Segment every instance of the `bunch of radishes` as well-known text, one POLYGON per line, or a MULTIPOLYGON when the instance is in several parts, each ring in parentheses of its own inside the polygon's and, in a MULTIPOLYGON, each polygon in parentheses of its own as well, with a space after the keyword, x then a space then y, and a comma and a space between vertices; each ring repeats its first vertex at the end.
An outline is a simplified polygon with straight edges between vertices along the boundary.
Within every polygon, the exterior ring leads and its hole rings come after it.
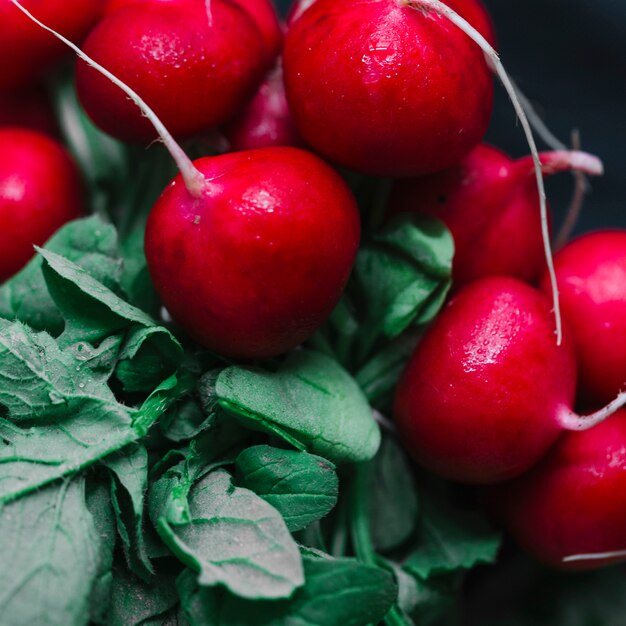
POLYGON ((485 57, 495 40, 490 20, 479 0, 449 0, 450 13, 432 0, 299 0, 282 26, 268 0, 85 0, 73 2, 0 0, 0 54, 5 61, 0 76, 0 121, 13 127, 0 129, 0 280, 15 274, 58 227, 85 210, 78 170, 55 138, 41 134, 39 119, 50 119, 45 101, 34 117, 25 115, 40 76, 66 49, 42 24, 79 45, 84 53, 75 70, 76 91, 86 112, 97 126, 120 141, 147 144, 160 137, 181 169, 150 212, 145 233, 145 252, 154 286, 171 317, 202 346, 227 358, 246 360, 279 356, 310 338, 336 306, 348 279, 359 246, 360 216, 352 191, 333 166, 376 177, 394 177, 386 219, 406 210, 441 218, 455 237, 454 295, 442 313, 425 332, 398 386, 394 416, 406 449, 421 465, 454 480, 469 483, 513 482, 489 489, 489 499, 518 540, 539 558, 557 566, 592 567, 626 556, 626 507, 619 495, 626 478, 626 413, 611 414, 626 400, 619 394, 626 380, 626 232, 591 234, 565 247, 555 258, 564 330, 557 334, 549 296, 553 286, 547 273, 535 167, 548 174, 570 169, 598 175, 602 167, 592 155, 560 150, 514 161, 492 147, 481 144, 492 110, 494 56, 485 57), (191 162, 175 141, 201 135, 215 148, 212 155, 191 162), (574 413, 575 400, 593 413, 584 417, 574 413), (17 129, 24 123, 38 130, 17 129))

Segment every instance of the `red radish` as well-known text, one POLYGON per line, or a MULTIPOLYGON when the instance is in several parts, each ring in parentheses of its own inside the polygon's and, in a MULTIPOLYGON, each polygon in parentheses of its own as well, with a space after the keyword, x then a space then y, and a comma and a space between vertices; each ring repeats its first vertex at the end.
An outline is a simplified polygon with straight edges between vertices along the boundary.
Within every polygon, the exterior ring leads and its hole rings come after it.
POLYGON ((330 313, 338 301, 355 259, 360 232, 359 215, 355 200, 345 182, 324 162, 305 151, 293 148, 269 148, 200 159, 192 163, 151 108, 126 84, 71 43, 64 40, 78 55, 130 97, 150 121, 182 172, 164 191, 150 214, 145 235, 146 258, 156 288, 170 312, 195 338, 208 347, 225 355, 246 358, 275 355, 293 347, 310 336, 330 313))
MULTIPOLYGON (((84 51, 131 87, 146 101, 175 136, 185 137, 226 122, 244 103, 261 80, 264 69, 263 41, 259 31, 250 17, 237 6, 226 0, 212 0, 210 26, 205 3, 197 0, 180 0, 176 2, 139 3, 113 13, 101 21, 91 32, 84 45, 84 51)), ((107 133, 125 141, 148 142, 157 136, 151 124, 117 87, 80 60, 77 66, 77 90, 82 103, 92 120, 107 133)))
POLYGON ((26 90, 11 92, 0 93, 0 127, 11 126, 17 126, 39 131, 54 136, 58 135, 59 130, 50 98, 44 89, 40 87, 35 87, 26 90))
POLYGON ((230 144, 230 149, 236 151, 275 146, 300 146, 302 142, 294 126, 285 93, 283 79, 282 66, 278 65, 267 77, 247 107, 228 125, 223 130, 230 144))
MULTIPOLYGON (((233 4, 237 5, 253 19, 263 38, 266 48, 268 62, 273 61, 280 51, 283 36, 277 14, 270 0, 228 0, 233 4)), ((137 4, 162 2, 169 3, 179 2, 182 0, 108 0, 105 13, 108 15, 124 7, 137 4)), ((212 0, 197 0, 211 9, 212 0)))
POLYGON ((626 559, 626 502, 622 496, 626 489, 626 411, 622 410, 603 423, 585 432, 565 434, 543 460, 530 472, 514 481, 490 488, 488 494, 489 503, 519 543, 540 561, 561 569, 574 570, 592 569, 626 559))
POLYGON ((251 16, 261 33, 266 47, 268 58, 271 64, 275 60, 281 49, 283 41, 283 35, 280 23, 278 17, 271 0, 230 0, 235 4, 239 6, 251 16))
MULTIPOLYGON (((600 404, 615 396, 618 391, 626 388, 626 230, 608 230, 587 234, 573 241, 556 254, 555 263, 562 306, 563 316, 569 324, 577 356, 581 396, 587 401, 600 404)), ((546 277, 541 283, 544 290, 550 288, 546 277)))
MULTIPOLYGON (((496 38, 492 20, 485 6, 478 0, 448 0, 444 3, 457 12, 476 28, 481 35, 494 47, 496 38)), ((292 5, 288 15, 286 21, 288 27, 306 11, 317 0, 296 0, 292 5)))
POLYGON ((0 132, 0 219, 2 226, 0 233, 0 282, 4 281, 21 269, 34 254, 33 245, 42 245, 64 223, 78 217, 82 211, 82 183, 77 167, 60 144, 46 135, 28 130, 16 128, 2 128, 0 132))
MULTIPOLYGON (((452 233, 455 243, 453 276, 456 287, 486 275, 508 275, 530 282, 538 280, 545 266, 545 261, 539 211, 539 202, 531 155, 514 161, 498 149, 482 144, 476 148, 456 166, 445 171, 427 176, 395 181, 389 203, 389 213, 406 211, 437 217, 444 221, 452 233)), ((544 176, 572 169, 592 175, 602 174, 602 164, 597 158, 580 152, 555 151, 540 154, 544 176)))
POLYGON ((451 479, 468 483, 492 483, 514 477, 529 469, 541 458, 564 430, 580 430, 594 426, 626 401, 622 395, 609 406, 590 416, 579 416, 572 412, 576 381, 576 366, 573 348, 566 333, 560 346, 556 345, 549 303, 540 292, 515 279, 507 277, 490 277, 475 281, 464 288, 453 298, 427 331, 414 353, 398 385, 394 410, 397 426, 407 450, 417 461, 433 471, 451 479))
POLYGON ((348 277, 357 251, 360 227, 356 205, 344 181, 318 158, 304 151, 293 148, 269 148, 202 159, 193 163, 208 181, 201 197, 192 198, 179 177, 169 185, 151 212, 146 229, 146 256, 155 287, 170 313, 195 339, 210 349, 226 356, 240 358, 266 357, 280 354, 307 339, 329 315, 340 296, 348 277))
MULTIPOLYGON (((3 60, 0 75, 0 91, 16 89, 30 85, 63 56, 65 49, 53 36, 34 25, 8 0, 0 0, 0 56, 3 60)), ((24 0, 23 5, 34 12, 42 20, 71 40, 80 41, 99 17, 102 11, 104 0, 32 0, 24 0)))
POLYGON ((400 177, 429 173, 453 166, 483 138, 491 114, 493 91, 491 72, 479 47, 445 17, 418 12, 406 2, 397 0, 355 0, 351 2, 318 1, 291 24, 285 39, 284 64, 287 95, 297 128, 307 143, 326 158, 351 169, 371 174, 400 177))

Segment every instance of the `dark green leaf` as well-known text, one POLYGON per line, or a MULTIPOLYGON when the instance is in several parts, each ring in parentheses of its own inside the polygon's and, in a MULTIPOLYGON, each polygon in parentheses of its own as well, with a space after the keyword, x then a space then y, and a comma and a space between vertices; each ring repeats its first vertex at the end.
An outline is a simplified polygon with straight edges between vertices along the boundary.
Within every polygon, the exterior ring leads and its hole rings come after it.
POLYGON ((359 350, 361 359, 367 355, 380 337, 394 338, 413 324, 431 319, 441 305, 450 283, 452 258, 454 249, 452 237, 441 221, 405 214, 393 220, 373 236, 371 241, 363 246, 358 254, 354 269, 352 286, 365 314, 359 336, 359 350))
POLYGON ((110 601, 112 578, 112 568, 116 537, 115 520, 108 487, 105 482, 93 481, 92 485, 88 483, 86 503, 88 509, 92 516, 101 547, 100 553, 101 557, 98 571, 90 601, 90 620, 101 625, 105 623, 110 601))
POLYGON ((380 441, 380 431, 372 417, 371 408, 354 380, 330 357, 308 350, 301 350, 291 353, 277 373, 235 366, 223 370, 217 380, 216 390, 221 406, 251 427, 278 435, 299 449, 308 449, 336 462, 356 462, 372 458, 377 451, 380 441))
MULTIPOLYGON (((122 261, 119 255, 117 235, 113 226, 104 222, 97 216, 73 221, 62 227, 45 245, 45 249, 62 255, 80 267, 96 280, 104 284, 108 289, 117 290, 122 271, 122 261)), ((22 321, 37 330, 45 330, 55 335, 59 334, 63 329, 64 323, 60 312, 49 294, 42 272, 42 257, 36 254, 24 269, 0 287, 0 316, 8 319, 22 321)))
POLYGON ((191 626, 361 626, 378 623, 388 611, 396 596, 397 588, 391 574, 379 568, 362 564, 350 559, 322 559, 303 556, 306 582, 305 586, 296 592, 291 601, 269 602, 258 602, 244 601, 218 589, 198 589, 190 572, 183 572, 177 583, 183 608, 191 626))
POLYGON ((370 402, 390 406, 390 399, 401 374, 417 343, 418 339, 415 333, 406 333, 388 343, 360 368, 354 377, 370 402))
POLYGON ((182 351, 180 344, 165 327, 153 326, 151 327, 135 327, 130 331, 119 357, 119 361, 116 370, 116 375, 126 391, 131 392, 147 391, 151 390, 163 380, 175 372, 181 361, 182 351))
POLYGON ((489 563, 495 561, 501 540, 500 535, 491 528, 482 515, 476 512, 456 509, 431 497, 424 501, 419 545, 404 563, 404 568, 424 580, 428 580, 430 577, 470 568, 479 563, 489 563))
POLYGON ((151 584, 147 584, 123 568, 116 568, 114 572, 112 589, 111 606, 106 626, 143 626, 160 623, 165 616, 177 603, 177 595, 175 585, 175 576, 161 571, 151 584))
POLYGON ((307 453, 280 449, 268 446, 256 446, 245 449, 237 458, 236 463, 239 482, 242 486, 253 491, 281 513, 290 531, 300 530, 329 513, 336 503, 338 495, 338 479, 333 465, 325 459, 307 453))
POLYGON ((188 397, 183 399, 169 411, 160 422, 161 431, 168 440, 175 442, 179 442, 191 439, 214 424, 216 415, 212 413, 207 416, 199 405, 198 401, 192 397, 188 397))
POLYGON ((399 547, 411 536, 418 524, 418 500, 416 488, 412 476, 412 471, 404 452, 392 437, 385 437, 374 461, 371 477, 370 508, 370 526, 373 544, 378 550, 387 551, 399 547))
POLYGON ((155 572, 148 556, 144 537, 143 522, 144 500, 146 493, 148 481, 148 459, 146 449, 139 445, 132 445, 112 455, 105 460, 105 464, 114 474, 116 478, 112 485, 112 499, 115 509, 118 531, 120 535, 126 559, 130 569, 138 576, 146 580, 155 572), (118 495, 118 489, 123 491, 118 495))
POLYGON ((100 577, 103 547, 92 516, 85 503, 85 484, 82 478, 71 482, 52 486, 32 494, 28 497, 0 508, 0 561, 3 565, 0 569, 0 613, 3 626, 24 626, 45 625, 82 626, 87 623, 90 610, 90 598, 100 577))

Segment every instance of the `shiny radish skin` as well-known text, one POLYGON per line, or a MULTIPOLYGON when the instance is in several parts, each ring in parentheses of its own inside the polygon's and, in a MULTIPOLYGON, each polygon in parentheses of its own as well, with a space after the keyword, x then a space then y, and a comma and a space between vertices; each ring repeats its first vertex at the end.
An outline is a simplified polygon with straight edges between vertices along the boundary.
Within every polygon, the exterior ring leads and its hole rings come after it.
MULTIPOLYGON (((36 26, 14 6, 10 0, 0 0, 0 56, 3 60, 0 75, 0 91, 11 91, 32 85, 59 60, 70 55, 67 49, 49 33, 36 26)), ((27 0, 21 0, 21 4, 38 18, 74 42, 80 43, 85 36, 101 15, 103 10, 104 0, 27 0)))
MULTIPOLYGON (((455 255, 453 263, 453 281, 458 287, 478 278, 490 275, 509 275, 527 282, 537 282, 546 267, 539 211, 539 199, 531 156, 515 160, 490 145, 480 144, 458 164, 447 170, 427 176, 395 181, 389 200, 388 213, 412 212, 441 219, 451 231, 455 242, 455 255)), ((554 151, 539 154, 545 176, 577 169, 590 169, 584 164, 595 157, 576 152, 554 151)))
POLYGON ((34 254, 33 245, 43 245, 52 234, 65 223, 80 216, 83 210, 83 188, 79 171, 67 152, 59 143, 44 134, 24 129, 11 127, 0 129, 0 216, 3 226, 0 232, 0 282, 4 282, 22 268, 34 254))
POLYGON ((325 158, 350 169, 368 174, 396 177, 408 177, 439 171, 455 164, 480 142, 486 130, 492 110, 493 82, 490 70, 479 47, 452 23, 434 13, 424 14, 397 0, 356 0, 352 2, 319 0, 293 22, 286 35, 283 57, 287 96, 296 126, 306 143, 325 158))
POLYGON ((532 467, 558 438, 563 429, 560 420, 569 412, 573 402, 576 382, 576 366, 573 349, 566 333, 562 345, 557 347, 549 301, 538 291, 515 279, 507 277, 488 277, 474 282, 462 289, 447 305, 424 335, 401 378, 396 391, 394 414, 401 441, 416 461, 438 474, 459 482, 481 484, 494 483, 517 476, 532 467))
MULTIPOLYGON (((282 45, 283 35, 279 20, 275 10, 270 0, 228 0, 233 4, 237 5, 253 19, 263 38, 266 50, 268 64, 272 63, 279 53, 282 45)), ((175 3, 187 0, 108 0, 106 7, 106 16, 125 7, 142 3, 175 3)), ((195 0, 201 3, 206 7, 206 0, 195 0)))
MULTIPOLYGON (((204 3, 193 0, 181 0, 177 2, 140 3, 115 12, 104 19, 92 30, 83 47, 85 52, 137 92, 152 108, 171 133, 179 139, 226 123, 253 93, 264 72, 263 42, 257 27, 249 16, 237 6, 225 0, 213 0, 212 5, 212 24, 210 28, 204 3)), ((157 135, 152 125, 118 87, 83 61, 78 61, 76 73, 76 84, 80 101, 93 122, 107 133, 123 141, 145 143, 152 141, 157 135)))
MULTIPOLYGON (((488 42, 492 47, 496 48, 496 36, 494 26, 491 18, 484 4, 478 0, 449 0, 446 4, 470 23, 488 42)), ((287 28, 304 13, 317 0, 296 0, 292 5, 286 19, 287 28)))
POLYGON ((276 146, 301 146, 303 143, 295 127, 286 97, 283 79, 282 67, 280 64, 266 77, 253 98, 242 112, 229 124, 223 128, 223 132, 230 145, 230 150, 237 151, 276 146))
MULTIPOLYGON (((580 396, 582 400, 595 405, 605 403, 626 387, 626 230, 605 230, 584 235, 569 243, 555 255, 555 264, 563 316, 570 326, 578 360, 580 396)), ((547 293, 549 289, 549 281, 545 276, 542 281, 542 289, 547 293)))
POLYGON ((245 359, 275 356, 294 347, 312 335, 328 316, 339 299, 352 267, 359 243, 360 225, 356 203, 344 181, 325 163, 310 153, 294 148, 269 148, 200 159, 193 163, 208 181, 202 198, 193 199, 178 176, 166 189, 150 213, 146 232, 145 247, 149 270, 158 293, 173 318, 197 341, 212 351, 227 357, 245 359))
POLYGON ((626 560, 626 503, 622 495, 626 490, 626 411, 622 410, 588 431, 564 434, 541 462, 529 473, 511 482, 489 488, 487 495, 489 506, 522 547, 540 561, 561 570, 589 570, 626 560))
POLYGON ((235 4, 241 7, 253 20, 257 26, 262 36, 266 50, 268 62, 271 65, 277 58, 281 50, 283 42, 283 33, 279 19, 271 0, 230 0, 235 4))

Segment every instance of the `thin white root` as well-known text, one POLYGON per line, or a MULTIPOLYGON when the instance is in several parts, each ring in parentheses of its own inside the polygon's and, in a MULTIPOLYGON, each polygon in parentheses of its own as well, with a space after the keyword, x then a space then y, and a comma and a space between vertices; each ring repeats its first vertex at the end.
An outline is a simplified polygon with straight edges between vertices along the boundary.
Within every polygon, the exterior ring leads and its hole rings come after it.
POLYGON ((385 430, 394 436, 397 436, 397 430, 395 425, 392 421, 377 410, 372 408, 372 414, 375 421, 385 430))
POLYGON ((165 146, 174 160, 183 178, 186 188, 192 196, 197 198, 202 195, 207 186, 208 182, 201 172, 197 169, 154 112, 142 98, 133 90, 105 68, 85 54, 80 48, 62 35, 40 21, 16 0, 9 1, 33 22, 54 36, 75 52, 77 56, 106 77, 123 91, 140 109, 143 115, 151 122, 165 146))
MULTIPOLYGON (((557 250, 564 246, 569 240, 581 214, 584 202, 585 195, 589 192, 590 186, 585 176, 582 172, 574 172, 574 188, 569 207, 562 225, 555 240, 555 247, 557 250)), ((581 146, 580 133, 575 129, 572 133, 572 147, 578 151, 581 146)))
POLYGON ((617 397, 604 407, 593 413, 586 415, 580 415, 568 409, 563 411, 559 416, 559 421, 562 427, 567 430, 576 431, 585 431, 599 424, 612 415, 618 410, 626 405, 626 392, 620 392, 617 397))
POLYGON ((206 12, 208 23, 210 29, 213 25, 213 17, 211 5, 211 0, 205 0, 205 4, 206 12))
POLYGON ((416 10, 429 9, 451 21, 478 45, 486 56, 489 64, 500 80, 506 91, 511 101, 522 126, 533 160, 540 205, 541 224, 544 249, 553 299, 553 307, 555 320, 557 345, 562 344, 562 324, 558 289, 551 248, 545 188, 542 173, 542 169, 538 151, 528 119, 513 84, 503 66, 497 53, 481 34, 463 18, 439 0, 401 0, 405 4, 416 10))
POLYGON ((580 561, 603 559, 609 559, 626 557, 626 550, 618 550, 616 551, 612 551, 597 553, 578 554, 569 556, 563 557, 562 562, 564 563, 580 561))

